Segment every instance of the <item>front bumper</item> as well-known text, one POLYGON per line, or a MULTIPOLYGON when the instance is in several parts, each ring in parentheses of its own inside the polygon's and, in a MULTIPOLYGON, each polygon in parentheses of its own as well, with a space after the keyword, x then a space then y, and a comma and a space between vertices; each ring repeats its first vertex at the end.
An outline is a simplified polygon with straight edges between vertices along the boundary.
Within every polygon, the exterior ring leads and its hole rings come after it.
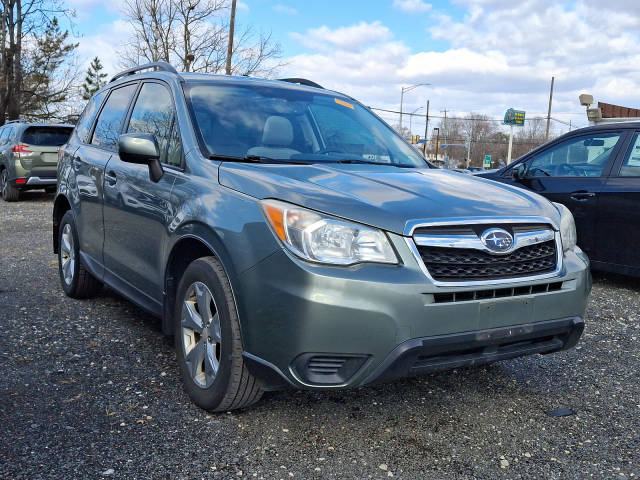
POLYGON ((565 255, 562 270, 557 276, 535 281, 467 287, 441 287, 428 281, 402 237, 390 235, 403 264, 397 266, 368 264, 349 267, 333 267, 303 262, 282 249, 240 275, 238 284, 234 285, 241 324, 246 362, 253 373, 262 379, 267 389, 279 389, 288 384, 297 388, 345 388, 412 375, 432 370, 484 363, 534 353, 547 353, 569 348, 577 342, 583 327, 582 319, 591 285, 587 257, 578 249, 565 255))

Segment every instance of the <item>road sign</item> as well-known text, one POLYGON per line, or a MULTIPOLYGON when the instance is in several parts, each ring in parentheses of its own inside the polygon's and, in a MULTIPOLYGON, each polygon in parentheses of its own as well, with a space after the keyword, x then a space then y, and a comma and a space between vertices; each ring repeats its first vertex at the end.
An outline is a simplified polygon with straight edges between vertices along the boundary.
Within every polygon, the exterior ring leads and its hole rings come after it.
POLYGON ((525 111, 515 110, 511 108, 506 111, 504 118, 504 124, 508 125, 523 126, 525 121, 525 111))
POLYGON ((491 166, 491 155, 485 155, 484 158, 484 163, 483 165, 485 169, 489 169, 491 166))

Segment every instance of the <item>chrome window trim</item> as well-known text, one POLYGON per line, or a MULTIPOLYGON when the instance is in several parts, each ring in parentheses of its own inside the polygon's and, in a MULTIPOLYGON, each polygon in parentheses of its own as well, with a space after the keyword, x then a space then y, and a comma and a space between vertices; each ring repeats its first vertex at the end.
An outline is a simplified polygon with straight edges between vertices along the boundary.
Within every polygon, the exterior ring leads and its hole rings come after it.
POLYGON ((428 235, 418 234, 413 237, 415 243, 419 246, 426 246, 446 248, 474 249, 498 256, 507 255, 523 247, 529 246, 554 240, 555 236, 552 229, 521 233, 516 233, 513 237, 513 242, 511 247, 507 250, 503 252, 497 252, 486 247, 486 246, 478 236, 474 235, 428 235))
POLYGON ((554 230, 559 231, 559 226, 556 221, 548 217, 528 216, 522 217, 468 217, 463 219, 459 218, 448 218, 411 220, 406 222, 404 231, 404 235, 411 237, 416 229, 422 227, 444 226, 449 225, 486 224, 510 224, 537 223, 548 224, 552 226, 554 230))
MULTIPOLYGON (((440 281, 436 280, 431 276, 422 259, 413 238, 408 237, 404 237, 406 243, 409 249, 412 253, 420 268, 430 282, 436 286, 443 287, 460 287, 483 286, 510 284, 514 284, 541 280, 559 276, 563 266, 563 249, 559 230, 555 234, 557 265, 555 270, 551 272, 530 276, 488 280, 458 281, 440 281)), ((529 221, 519 222, 508 221, 505 219, 500 219, 504 223, 529 223, 529 221)), ((462 224, 466 223, 459 220, 455 223, 462 224)), ((497 221, 494 218, 492 222, 497 221)), ((428 224, 429 226, 434 224, 428 224)))

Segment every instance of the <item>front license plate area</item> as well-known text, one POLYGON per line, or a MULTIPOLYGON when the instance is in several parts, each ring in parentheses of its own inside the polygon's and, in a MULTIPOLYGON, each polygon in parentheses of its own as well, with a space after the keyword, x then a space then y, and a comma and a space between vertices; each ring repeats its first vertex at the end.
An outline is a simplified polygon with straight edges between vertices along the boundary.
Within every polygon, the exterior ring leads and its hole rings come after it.
POLYGON ((533 297, 521 297, 517 299, 493 300, 483 301, 478 304, 479 309, 478 314, 479 322, 478 329, 486 329, 521 324, 529 323, 533 321, 534 301, 533 297))

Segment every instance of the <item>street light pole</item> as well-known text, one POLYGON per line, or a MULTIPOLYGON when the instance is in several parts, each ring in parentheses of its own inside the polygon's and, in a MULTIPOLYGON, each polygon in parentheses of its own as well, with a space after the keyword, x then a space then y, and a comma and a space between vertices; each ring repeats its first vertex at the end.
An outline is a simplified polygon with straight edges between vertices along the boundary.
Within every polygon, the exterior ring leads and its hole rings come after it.
POLYGON ((411 111, 410 118, 410 129, 409 127, 410 133, 409 131, 410 137, 412 134, 412 122, 413 114, 414 114, 419 110, 423 108, 424 107, 417 107, 412 113, 411 111))
POLYGON ((400 130, 402 133, 403 119, 403 101, 404 93, 412 90, 420 86, 429 86, 432 84, 428 83, 422 83, 414 85, 413 85, 406 87, 401 87, 401 92, 400 111, 400 115, 399 124, 400 130))
POLYGON ((436 144, 435 155, 435 162, 439 161, 438 160, 438 156, 439 138, 439 130, 441 130, 437 127, 436 126, 433 130, 437 132, 436 144))

